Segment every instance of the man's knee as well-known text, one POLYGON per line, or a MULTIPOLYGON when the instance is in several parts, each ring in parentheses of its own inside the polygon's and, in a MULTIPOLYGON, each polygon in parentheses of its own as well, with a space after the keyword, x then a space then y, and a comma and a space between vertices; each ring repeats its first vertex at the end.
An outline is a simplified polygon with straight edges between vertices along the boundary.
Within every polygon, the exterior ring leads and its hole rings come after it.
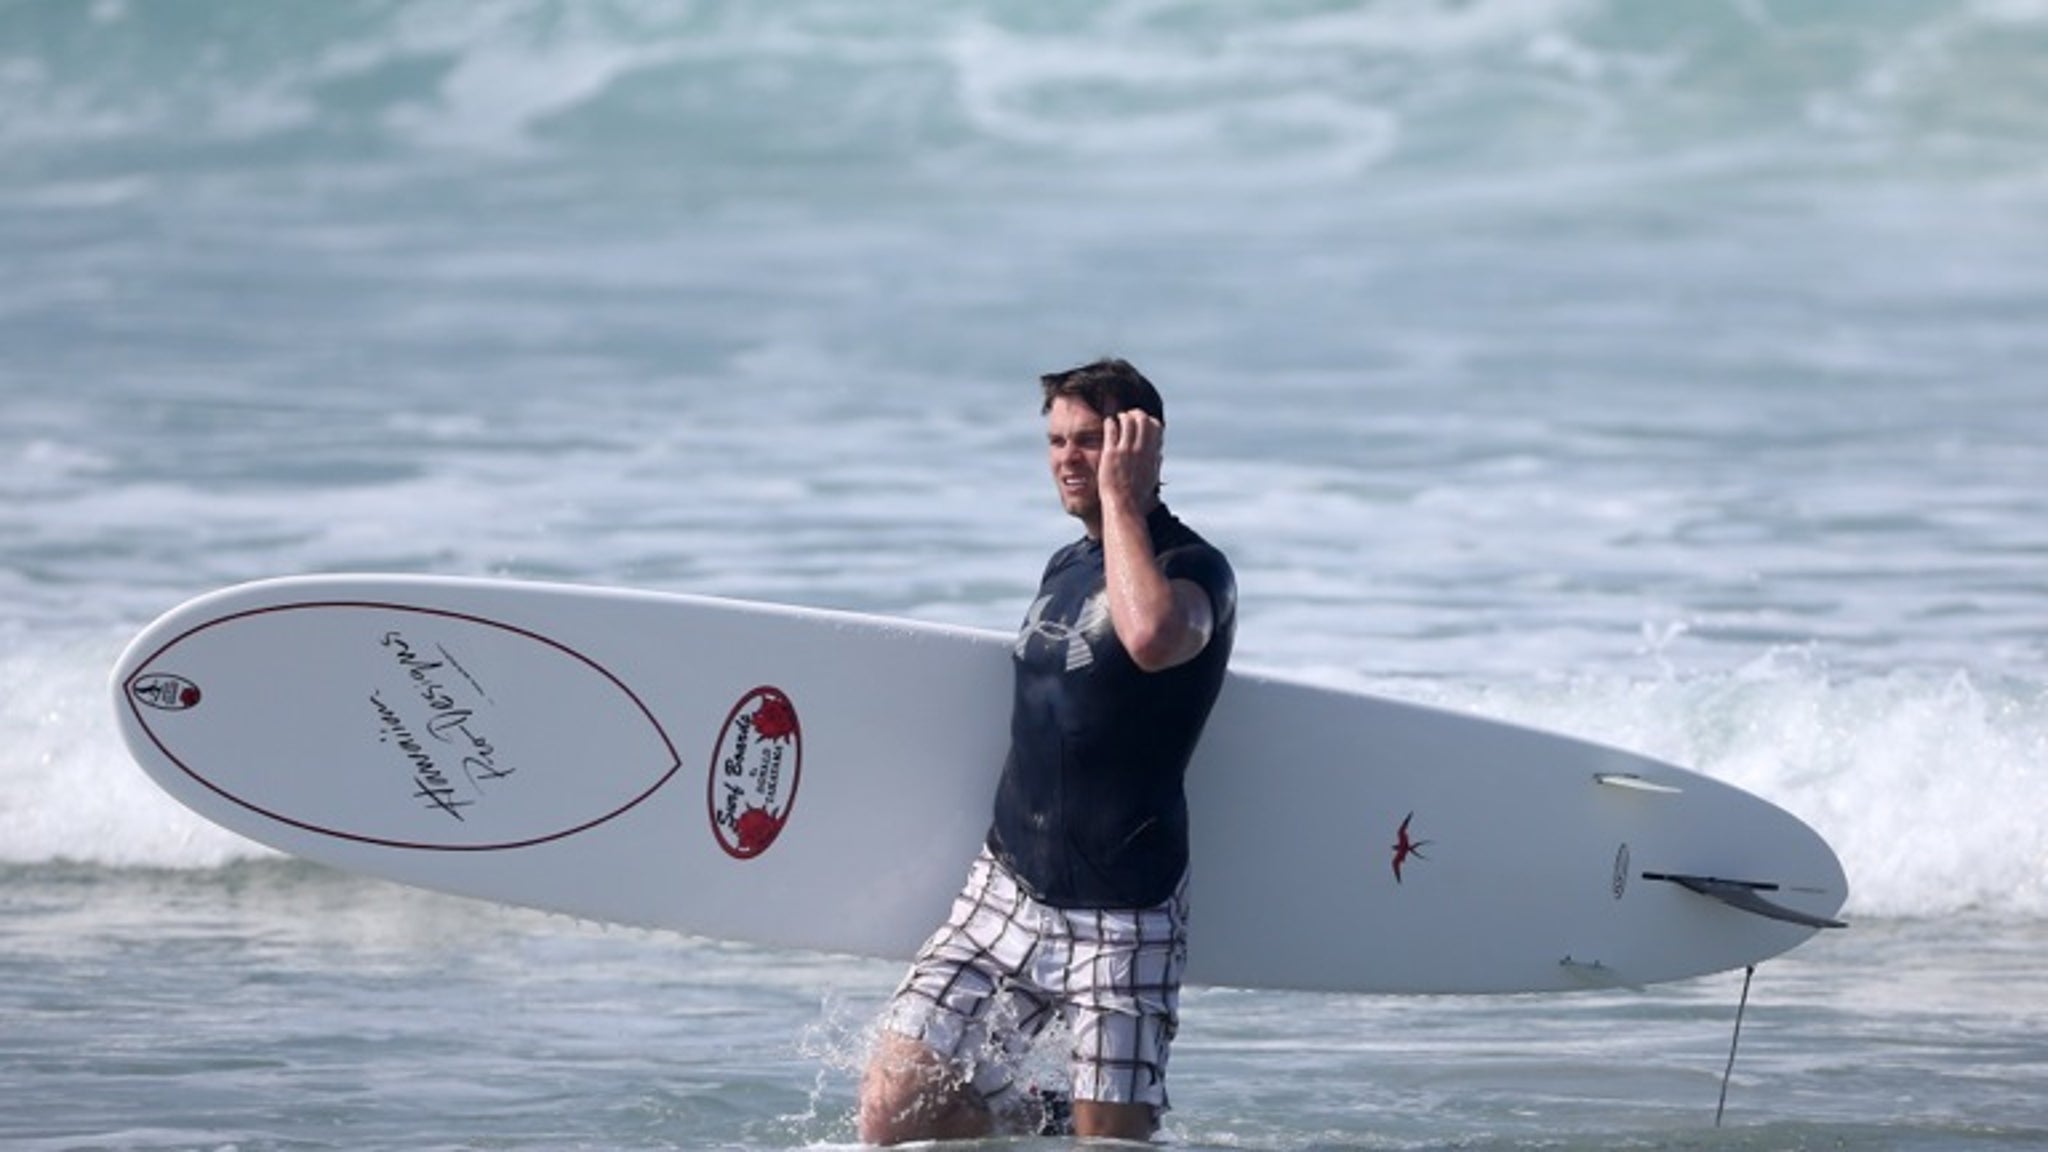
POLYGON ((868 1144, 889 1145, 911 1141, 971 1138, 989 1135, 991 1123, 988 1111, 979 1104, 958 1073, 924 1043, 886 1033, 878 1039, 862 1080, 857 1120, 860 1140, 868 1144))

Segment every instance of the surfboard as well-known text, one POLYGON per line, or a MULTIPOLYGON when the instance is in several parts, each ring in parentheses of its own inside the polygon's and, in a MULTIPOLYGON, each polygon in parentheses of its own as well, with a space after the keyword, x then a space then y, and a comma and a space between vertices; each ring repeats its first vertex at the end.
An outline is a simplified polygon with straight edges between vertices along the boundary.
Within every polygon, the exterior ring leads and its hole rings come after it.
MULTIPOLYGON (((338 574, 265 580, 205 595, 167 612, 133 640, 111 676, 120 731, 139 765, 169 794, 210 821, 294 856, 411 885, 593 919, 774 946, 906 959, 944 916, 985 833, 1007 736, 1012 636, 930 623, 702 597, 514 581, 338 574)), ((1262 674, 1231 672, 1191 769, 1190 983, 1380 993, 1540 992, 1677 980, 1751 964, 1798 945, 1834 920, 1847 895, 1843 869, 1823 839, 1780 807, 1703 775, 1625 751, 1478 717, 1262 674)))

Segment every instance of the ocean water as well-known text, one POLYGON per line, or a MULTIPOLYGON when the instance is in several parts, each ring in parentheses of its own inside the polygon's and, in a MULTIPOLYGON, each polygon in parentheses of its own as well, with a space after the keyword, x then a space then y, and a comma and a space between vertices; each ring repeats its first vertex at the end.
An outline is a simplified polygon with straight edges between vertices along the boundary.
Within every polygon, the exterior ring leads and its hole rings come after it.
POLYGON ((616 930, 405 890, 291 862, 204 824, 155 792, 118 746, 104 681, 125 639, 173 603, 233 581, 305 571, 380 570, 580 580, 1013 627, 1046 553, 1073 535, 1044 478, 1034 376, 1111 352, 1136 360, 1168 395, 1168 500, 1235 559, 1243 598, 1238 663, 1571 732, 1683 763, 1772 799, 1819 829, 1846 863, 1852 923, 1758 969, 1721 1128, 1714 1125, 1742 974, 1639 991, 1551 997, 1391 999, 1191 990, 1165 1137, 1194 1149, 2021 1149, 2048 1137, 2048 107, 2048 5, 2036 0, 1430 0, 1041 4, 11 0, 0 4, 0 935, 0 1146, 25 1149, 803 1148, 847 1144, 864 1032, 896 966, 616 930))

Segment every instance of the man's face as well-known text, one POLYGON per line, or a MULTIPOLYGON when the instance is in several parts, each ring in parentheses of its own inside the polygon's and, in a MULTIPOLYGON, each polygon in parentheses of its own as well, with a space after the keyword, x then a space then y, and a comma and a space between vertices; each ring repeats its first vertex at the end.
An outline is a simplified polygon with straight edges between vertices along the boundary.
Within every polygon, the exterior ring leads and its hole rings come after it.
POLYGON ((1078 398, 1057 396, 1047 414, 1047 442, 1051 472, 1064 509, 1087 524, 1100 522, 1101 502, 1097 484, 1097 474, 1104 443, 1103 417, 1078 398))

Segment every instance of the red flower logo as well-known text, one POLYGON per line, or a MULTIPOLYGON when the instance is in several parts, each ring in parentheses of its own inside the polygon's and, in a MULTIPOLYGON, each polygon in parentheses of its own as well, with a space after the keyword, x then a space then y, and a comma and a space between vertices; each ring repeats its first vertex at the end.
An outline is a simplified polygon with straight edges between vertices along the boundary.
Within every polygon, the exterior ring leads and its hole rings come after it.
POLYGON ((786 740, 797 733, 797 717, 793 706, 786 696, 777 693, 763 697, 760 705, 754 714, 753 725, 755 733, 761 740, 786 740))
POLYGON ((785 823, 784 819, 772 814, 762 807, 747 808, 734 824, 735 847, 739 855, 749 857, 757 855, 768 847, 779 834, 785 823))

